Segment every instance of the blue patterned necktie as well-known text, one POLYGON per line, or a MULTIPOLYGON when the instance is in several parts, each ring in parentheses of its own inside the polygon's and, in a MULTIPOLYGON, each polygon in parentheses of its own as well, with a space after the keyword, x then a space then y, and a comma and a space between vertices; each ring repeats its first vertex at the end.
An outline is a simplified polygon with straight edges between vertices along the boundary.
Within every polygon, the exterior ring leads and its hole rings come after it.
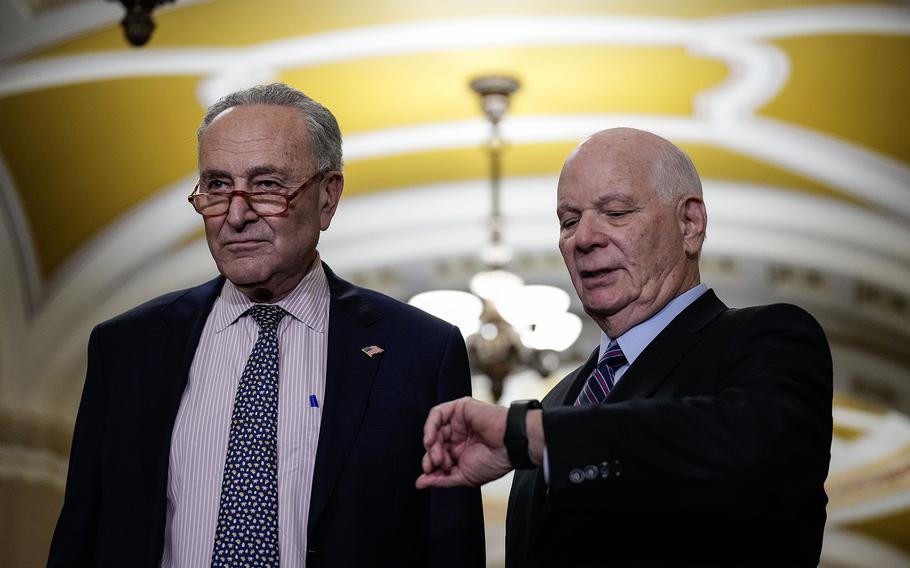
POLYGON ((628 362, 617 341, 613 340, 609 345, 606 351, 589 377, 574 404, 576 406, 588 404, 601 404, 607 397, 614 386, 615 380, 615 372, 628 362))
POLYGON ((278 406, 278 376, 279 348, 277 334, 278 325, 287 312, 277 305, 257 304, 246 312, 259 325, 259 335, 239 382, 233 408, 212 562, 212 567, 233 566, 279 567, 277 448, 278 406))

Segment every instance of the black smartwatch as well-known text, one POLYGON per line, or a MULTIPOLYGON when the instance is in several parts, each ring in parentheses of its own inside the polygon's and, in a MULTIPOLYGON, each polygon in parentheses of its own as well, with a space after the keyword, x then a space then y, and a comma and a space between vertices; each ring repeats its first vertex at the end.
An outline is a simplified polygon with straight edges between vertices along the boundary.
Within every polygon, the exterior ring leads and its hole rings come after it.
POLYGON ((538 467, 531 460, 528 452, 529 446, 526 427, 526 415, 528 410, 541 409, 542 405, 539 400, 520 400, 512 402, 508 412, 504 440, 510 462, 517 469, 529 469, 538 467))

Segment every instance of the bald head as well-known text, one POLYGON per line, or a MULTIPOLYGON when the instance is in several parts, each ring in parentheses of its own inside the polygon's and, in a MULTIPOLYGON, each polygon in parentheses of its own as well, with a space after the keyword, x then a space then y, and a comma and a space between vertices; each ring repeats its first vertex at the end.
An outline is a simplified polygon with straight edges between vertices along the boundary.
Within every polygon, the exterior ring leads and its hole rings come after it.
POLYGON ((616 338, 635 325, 649 318, 675 297, 700 283, 698 262, 707 222, 699 178, 689 157, 670 142, 649 132, 628 128, 616 128, 596 133, 576 148, 566 161, 559 178, 557 213, 560 224, 560 249, 578 295, 586 311, 611 338, 616 338))
POLYGON ((683 195, 692 194, 702 198, 701 181, 692 161, 686 153, 666 139, 647 131, 625 127, 620 127, 600 131, 589 137, 576 148, 565 162, 561 176, 571 172, 572 168, 583 167, 590 161, 615 161, 624 165, 629 174, 647 182, 659 196, 667 202, 674 202, 683 195))

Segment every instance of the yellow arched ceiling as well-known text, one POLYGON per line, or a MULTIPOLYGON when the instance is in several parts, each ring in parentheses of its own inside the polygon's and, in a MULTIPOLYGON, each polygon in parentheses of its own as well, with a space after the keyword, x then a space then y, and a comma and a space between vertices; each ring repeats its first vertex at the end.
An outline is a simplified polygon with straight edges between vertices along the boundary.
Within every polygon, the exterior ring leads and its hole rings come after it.
POLYGON ((906 69, 910 57, 910 37, 830 36, 777 39, 776 44, 786 52, 792 67, 790 79, 780 94, 761 111, 764 116, 797 124, 860 144, 906 163, 910 161, 910 138, 907 134, 907 102, 910 98, 910 72, 906 69))
MULTIPOLYGON (((519 77, 523 88, 514 96, 510 117, 577 115, 644 116, 690 119, 696 115, 697 97, 728 82, 732 71, 727 62, 679 44, 522 45, 424 49, 403 53, 381 53, 306 65, 289 65, 275 69, 270 76, 297 86, 335 111, 346 136, 402 127, 475 120, 480 117, 476 96, 467 88, 467 80, 481 73, 506 72, 519 77)), ((131 76, 32 89, 0 97, 0 148, 29 227, 41 274, 47 279, 93 236, 150 196, 192 175, 195 158, 194 131, 203 110, 199 92, 206 77, 202 72, 172 75, 131 76)), ((169 55, 168 49, 254 46, 326 32, 352 31, 371 26, 491 17, 592 16, 698 19, 802 7, 883 4, 870 2, 756 1, 672 1, 466 2, 439 4, 416 1, 346 1, 318 7, 290 0, 226 1, 180 5, 155 13, 158 27, 149 45, 136 53, 169 55)), ((902 101, 910 100, 910 76, 900 71, 910 53, 910 37, 865 33, 767 39, 786 56, 791 70, 782 88, 757 110, 757 116, 823 133, 905 164, 910 163, 910 143, 903 131, 907 111, 902 101)), ((348 160, 346 196, 424 184, 486 177, 486 158, 478 148, 451 147, 348 160)), ((714 143, 682 140, 704 177, 780 187, 862 204, 864 200, 804 174, 714 143)), ((507 175, 555 174, 576 140, 512 142, 503 163, 507 175)), ((22 61, 52 61, 79 54, 130 54, 118 25, 110 25, 37 51, 22 61)), ((187 57, 185 52, 172 52, 172 58, 187 57)))
POLYGON ((195 164, 195 126, 202 111, 194 97, 196 79, 185 77, 149 77, 73 85, 12 96, 0 100, 0 145, 29 223, 42 270, 46 277, 79 247, 81 243, 145 198, 192 171, 195 164))
MULTIPOLYGON (((551 0, 462 0, 458 2, 428 2, 424 0, 394 0, 379 2, 372 0, 348 0, 316 4, 291 0, 223 0, 180 6, 177 0, 177 10, 159 11, 154 18, 158 25, 152 45, 157 48, 178 47, 214 47, 247 46, 259 43, 342 29, 396 23, 496 15, 611 15, 687 18, 700 18, 765 10, 820 6, 900 4, 896 2, 834 0, 632 0, 564 0, 556 3, 551 0)), ((125 48, 120 27, 111 26, 41 51, 41 56, 54 56, 125 48)))

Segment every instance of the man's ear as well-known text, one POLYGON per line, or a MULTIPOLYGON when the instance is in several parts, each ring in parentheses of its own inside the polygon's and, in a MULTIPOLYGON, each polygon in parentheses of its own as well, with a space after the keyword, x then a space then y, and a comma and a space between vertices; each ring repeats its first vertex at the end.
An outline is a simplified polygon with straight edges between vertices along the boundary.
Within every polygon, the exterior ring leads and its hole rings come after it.
POLYGON ((689 195, 680 200, 678 207, 678 219, 683 240, 683 245, 687 256, 695 258, 699 255, 706 235, 707 219, 707 212, 703 201, 699 196, 689 195))
POLYGON ((331 171, 326 174, 326 178, 320 184, 320 194, 319 198, 320 214, 320 228, 323 232, 328 229, 335 212, 343 190, 344 182, 344 176, 342 172, 338 171, 331 171))

